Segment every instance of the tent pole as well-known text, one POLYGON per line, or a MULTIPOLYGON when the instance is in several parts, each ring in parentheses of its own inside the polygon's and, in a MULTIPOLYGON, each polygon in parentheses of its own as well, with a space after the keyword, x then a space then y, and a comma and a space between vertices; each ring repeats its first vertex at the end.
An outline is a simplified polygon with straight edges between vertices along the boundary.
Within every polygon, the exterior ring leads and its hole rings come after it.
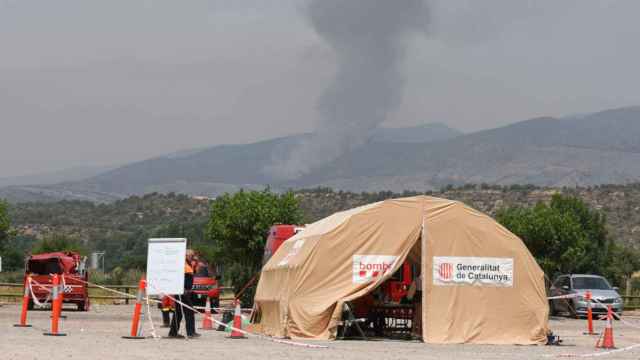
POLYGON ((420 313, 421 321, 421 326, 422 338, 423 342, 426 342, 426 329, 427 331, 426 322, 425 310, 426 308, 426 293, 427 287, 425 283, 427 276, 426 270, 427 258, 426 253, 427 249, 426 232, 426 216, 423 202, 422 220, 421 239, 421 273, 420 278, 422 283, 421 286, 421 314, 420 313))

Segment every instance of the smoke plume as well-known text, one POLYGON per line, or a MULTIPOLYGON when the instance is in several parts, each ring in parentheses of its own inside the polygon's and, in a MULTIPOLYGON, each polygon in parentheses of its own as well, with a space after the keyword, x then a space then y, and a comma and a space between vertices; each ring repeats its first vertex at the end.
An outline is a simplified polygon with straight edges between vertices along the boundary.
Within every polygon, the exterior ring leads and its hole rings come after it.
POLYGON ((295 179, 335 159, 345 152, 365 142, 375 128, 385 121, 389 115, 401 102, 404 79, 401 67, 409 36, 424 30, 427 20, 426 6, 423 0, 311 0, 308 10, 308 17, 313 28, 332 48, 336 54, 338 68, 334 79, 318 101, 319 121, 312 136, 267 170, 270 175, 283 179, 295 179))

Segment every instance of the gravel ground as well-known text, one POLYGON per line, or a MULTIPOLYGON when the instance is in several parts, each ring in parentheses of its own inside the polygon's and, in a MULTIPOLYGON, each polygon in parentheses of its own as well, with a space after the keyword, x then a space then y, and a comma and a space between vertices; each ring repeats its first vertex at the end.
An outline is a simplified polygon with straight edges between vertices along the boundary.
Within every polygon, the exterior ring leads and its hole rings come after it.
MULTIPOLYGON (((564 346, 500 346, 478 345, 428 345, 416 342, 398 341, 350 341, 316 342, 311 343, 328 345, 329 349, 309 349, 274 343, 256 338, 241 340, 227 339, 225 333, 214 331, 201 331, 203 337, 193 340, 150 339, 140 340, 125 340, 120 337, 128 333, 133 306, 117 305, 96 306, 88 313, 69 311, 61 326, 67 337, 43 337, 42 332, 49 329, 49 311, 30 311, 28 322, 33 328, 15 328, 11 326, 18 320, 20 308, 16 304, 0 306, 0 360, 18 359, 22 360, 37 359, 55 360, 60 359, 206 359, 210 358, 227 359, 346 359, 351 360, 368 359, 528 359, 565 354, 584 354, 596 352, 594 348, 596 338, 582 335, 587 321, 561 318, 551 319, 550 326, 564 341, 564 346)), ((624 316, 631 324, 616 321, 614 325, 615 343, 620 348, 640 343, 640 330, 631 326, 637 324, 640 328, 640 317, 624 316)), ((607 355, 605 359, 639 359, 640 347, 628 351, 607 355)), ((152 307, 154 321, 157 327, 161 322, 159 312, 152 307)), ((168 329, 157 329, 159 335, 166 335, 168 329)), ((144 327, 147 336, 151 325, 147 322, 144 327)), ((597 330, 604 326, 604 322, 598 321, 596 325, 597 330)))

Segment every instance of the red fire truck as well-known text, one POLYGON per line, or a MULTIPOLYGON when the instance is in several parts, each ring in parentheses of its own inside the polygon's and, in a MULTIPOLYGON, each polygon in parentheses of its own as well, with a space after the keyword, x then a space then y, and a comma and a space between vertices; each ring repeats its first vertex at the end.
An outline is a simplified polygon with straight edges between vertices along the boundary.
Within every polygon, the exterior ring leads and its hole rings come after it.
POLYGON ((193 298, 194 305, 203 306, 206 304, 206 299, 209 298, 212 307, 219 307, 219 301, 220 291, 218 281, 219 279, 214 268, 200 259, 198 266, 194 270, 193 290, 194 296, 194 300, 193 298))
MULTIPOLYGON (((38 302, 47 302, 50 298, 50 293, 52 285, 53 274, 62 275, 61 282, 63 286, 63 297, 64 303, 68 303, 75 304, 80 311, 88 311, 90 307, 87 284, 88 278, 88 272, 85 266, 86 258, 75 252, 56 252, 32 255, 26 261, 24 286, 26 286, 27 275, 30 275, 33 281, 32 284, 33 294, 38 302)), ((33 298, 29 303, 29 308, 33 310, 34 304, 33 298)))
POLYGON ((270 228, 266 242, 265 246, 265 250, 263 260, 263 266, 267 262, 285 241, 290 238, 304 229, 304 226, 297 225, 275 224, 270 228))

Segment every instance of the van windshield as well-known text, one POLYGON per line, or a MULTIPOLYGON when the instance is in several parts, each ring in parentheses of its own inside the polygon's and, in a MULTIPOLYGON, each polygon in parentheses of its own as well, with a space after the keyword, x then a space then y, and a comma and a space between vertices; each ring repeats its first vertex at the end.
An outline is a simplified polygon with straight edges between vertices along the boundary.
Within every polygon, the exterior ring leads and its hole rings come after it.
POLYGON ((603 278, 597 277, 576 277, 572 279, 573 281, 573 289, 583 289, 604 290, 610 290, 611 288, 607 282, 603 278))

